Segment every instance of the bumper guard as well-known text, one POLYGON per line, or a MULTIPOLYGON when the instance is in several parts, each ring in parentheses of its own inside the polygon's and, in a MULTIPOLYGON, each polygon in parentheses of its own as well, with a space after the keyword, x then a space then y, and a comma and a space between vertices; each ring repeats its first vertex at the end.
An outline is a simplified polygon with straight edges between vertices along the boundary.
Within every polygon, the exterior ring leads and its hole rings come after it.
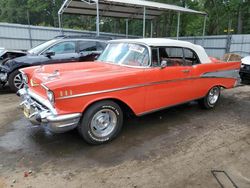
POLYGON ((21 101, 20 105, 26 118, 34 125, 41 125, 46 127, 52 132, 56 133, 60 133, 68 131, 73 129, 76 128, 79 122, 81 117, 81 113, 75 113, 63 115, 57 115, 57 114, 55 109, 51 109, 51 106, 46 105, 48 102, 48 100, 46 104, 42 102, 45 100, 43 99, 41 100, 38 95, 35 94, 28 89, 26 88, 25 88, 18 90, 17 95, 21 97, 21 101))

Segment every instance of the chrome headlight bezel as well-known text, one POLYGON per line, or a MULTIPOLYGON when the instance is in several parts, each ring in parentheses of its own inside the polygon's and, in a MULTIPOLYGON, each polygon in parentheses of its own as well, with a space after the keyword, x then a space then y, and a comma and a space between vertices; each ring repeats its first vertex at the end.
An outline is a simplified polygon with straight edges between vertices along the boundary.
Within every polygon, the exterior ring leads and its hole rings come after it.
POLYGON ((28 84, 29 80, 27 75, 24 73, 22 73, 22 78, 24 83, 27 84, 28 84))
POLYGON ((50 103, 53 104, 55 103, 55 99, 54 94, 51 90, 47 90, 47 97, 50 103))

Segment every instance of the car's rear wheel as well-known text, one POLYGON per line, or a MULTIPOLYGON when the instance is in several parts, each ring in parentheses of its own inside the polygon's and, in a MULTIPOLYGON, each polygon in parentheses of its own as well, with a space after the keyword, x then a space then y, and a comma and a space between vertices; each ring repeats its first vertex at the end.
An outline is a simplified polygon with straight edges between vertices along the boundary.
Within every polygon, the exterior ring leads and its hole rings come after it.
POLYGON ((19 91, 18 90, 23 88, 25 83, 24 84, 24 80, 23 80, 21 72, 18 70, 16 70, 12 72, 9 76, 8 82, 11 90, 15 92, 19 91))
POLYGON ((220 97, 220 93, 221 89, 219 86, 214 86, 216 87, 211 88, 208 92, 206 96, 198 101, 201 107, 205 109, 209 109, 214 108, 216 104, 217 104, 220 97))
POLYGON ((84 139, 87 142, 91 144, 101 144, 112 140, 117 136, 121 129, 123 124, 123 113, 119 105, 114 102, 109 100, 104 100, 106 101, 101 101, 94 104, 87 109, 82 118, 80 125, 78 126, 78 130, 81 135, 84 139))

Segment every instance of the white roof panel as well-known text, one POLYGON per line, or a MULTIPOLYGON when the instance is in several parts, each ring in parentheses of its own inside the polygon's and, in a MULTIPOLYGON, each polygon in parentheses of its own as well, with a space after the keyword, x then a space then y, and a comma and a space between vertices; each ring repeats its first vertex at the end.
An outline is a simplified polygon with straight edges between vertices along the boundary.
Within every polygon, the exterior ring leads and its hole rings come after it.
POLYGON ((188 48, 194 50, 198 56, 202 64, 203 63, 210 63, 211 61, 207 54, 202 46, 198 45, 185 41, 177 40, 162 38, 142 38, 140 39, 121 39, 109 41, 110 43, 121 42, 121 43, 125 42, 132 43, 137 43, 144 44, 148 46, 155 47, 159 47, 163 46, 165 47, 169 46, 174 47, 179 47, 188 48))

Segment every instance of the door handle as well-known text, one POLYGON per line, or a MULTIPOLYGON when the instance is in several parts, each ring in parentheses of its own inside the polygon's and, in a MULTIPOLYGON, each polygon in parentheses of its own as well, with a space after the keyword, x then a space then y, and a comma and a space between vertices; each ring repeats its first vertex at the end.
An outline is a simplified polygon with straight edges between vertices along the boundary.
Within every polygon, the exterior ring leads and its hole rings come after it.
POLYGON ((189 73, 191 71, 187 69, 186 69, 181 71, 184 73, 189 73))

